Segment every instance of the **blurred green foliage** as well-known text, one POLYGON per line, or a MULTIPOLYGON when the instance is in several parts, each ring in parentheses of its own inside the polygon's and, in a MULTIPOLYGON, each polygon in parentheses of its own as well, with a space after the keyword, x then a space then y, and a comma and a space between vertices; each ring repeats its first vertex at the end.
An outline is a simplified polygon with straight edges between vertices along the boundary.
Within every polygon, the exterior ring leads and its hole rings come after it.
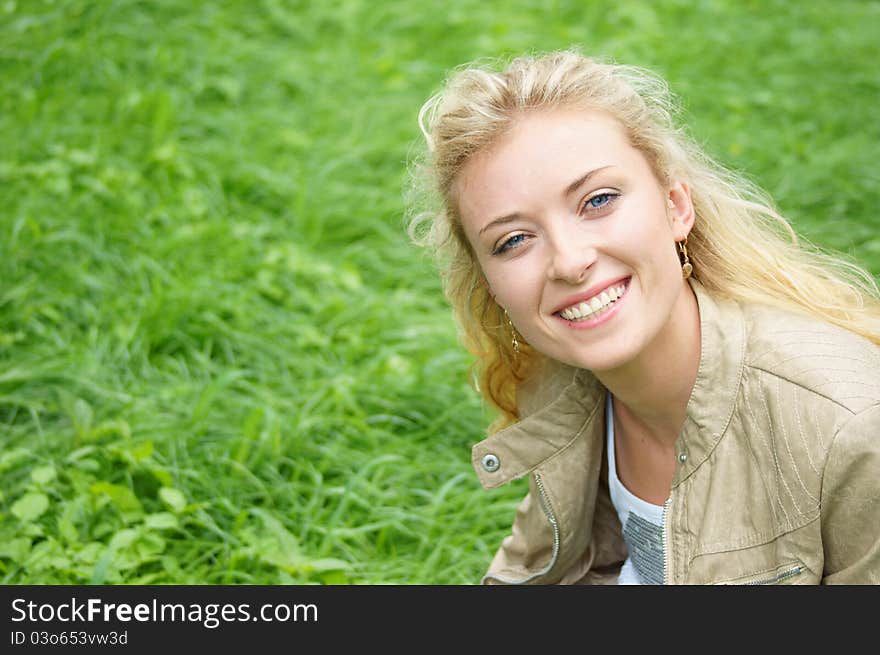
POLYGON ((229 2, 0 0, 0 581, 7 583, 465 583, 477 581, 508 528, 524 482, 486 494, 470 471, 469 447, 481 438, 489 416, 468 386, 468 367, 431 263, 406 242, 403 224, 406 165, 418 139, 416 112, 452 67, 474 59, 567 47, 654 69, 665 76, 683 101, 690 130, 710 152, 767 188, 801 233, 880 272, 879 121, 880 3, 689 0, 564 2, 286 2, 275 0, 229 2))

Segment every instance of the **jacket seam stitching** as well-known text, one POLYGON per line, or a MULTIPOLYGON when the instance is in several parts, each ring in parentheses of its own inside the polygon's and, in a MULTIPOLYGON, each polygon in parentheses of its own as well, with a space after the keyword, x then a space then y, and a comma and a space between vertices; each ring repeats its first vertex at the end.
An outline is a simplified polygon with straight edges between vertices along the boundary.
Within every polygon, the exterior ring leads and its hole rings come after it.
POLYGON ((811 387, 805 385, 777 372, 771 371, 755 364, 745 364, 751 369, 762 372, 766 374, 785 381, 792 385, 825 399, 844 409, 852 415, 856 415, 861 412, 855 411, 835 398, 821 392, 811 387))
MULTIPOLYGON (((733 398, 726 418, 716 437, 711 435, 714 440, 711 445, 706 451, 705 456, 672 486, 677 487, 694 474, 709 458, 727 432, 736 410, 737 400, 743 385, 743 375, 746 367, 750 365, 746 364, 746 356, 748 340, 748 332, 740 310, 739 318, 741 354, 737 368, 736 383, 732 386, 733 392, 733 398)), ((697 379, 699 380, 703 362, 702 357, 698 368, 697 379)), ((688 401, 689 405, 696 389, 696 385, 692 389, 688 401)), ((695 423, 699 432, 701 427, 695 423)), ((686 419, 693 421, 688 415, 686 419)))
POLYGON ((690 565, 697 557, 741 550, 751 547, 766 545, 786 535, 808 526, 821 518, 817 508, 811 517, 804 513, 797 515, 809 519, 802 523, 795 525, 790 524, 775 531, 763 531, 744 539, 734 542, 717 542, 713 544, 706 544, 704 548, 695 553, 689 560, 690 565))
MULTIPOLYGON (((755 445, 751 439, 744 439, 746 449, 750 456, 755 470, 757 471, 760 478, 766 501, 772 508, 772 514, 775 520, 779 520, 778 516, 779 514, 777 507, 773 502, 773 495, 770 489, 770 484, 761 465, 757 454, 755 451, 755 445)), ((748 412, 748 418, 752 421, 755 426, 759 426, 756 418, 747 399, 743 396, 743 402, 744 406, 743 411, 748 412)), ((745 421, 743 421, 744 426, 745 428, 745 421)))

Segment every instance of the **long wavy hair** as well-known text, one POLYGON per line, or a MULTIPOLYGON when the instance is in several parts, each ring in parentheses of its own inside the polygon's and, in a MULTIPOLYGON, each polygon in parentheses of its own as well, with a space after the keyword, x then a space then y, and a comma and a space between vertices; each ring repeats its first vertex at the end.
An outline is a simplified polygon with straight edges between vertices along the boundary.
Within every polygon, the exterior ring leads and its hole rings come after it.
POLYGON ((432 250, 438 261, 446 295, 453 308, 464 346, 475 356, 476 387, 502 413, 489 430, 496 430, 518 419, 516 388, 545 357, 520 340, 519 353, 513 350, 510 324, 493 298, 462 227, 455 195, 455 180, 470 157, 490 146, 526 112, 570 107, 601 111, 614 117, 623 126, 632 146, 642 151, 661 184, 677 178, 689 183, 696 219, 687 243, 695 276, 711 294, 746 302, 767 303, 806 313, 863 336, 880 346, 880 293, 872 274, 855 264, 802 241, 762 190, 712 159, 676 123, 676 106, 665 82, 648 70, 590 59, 575 51, 561 51, 538 56, 518 56, 497 72, 491 64, 462 67, 454 71, 440 92, 429 99, 419 112, 419 123, 427 144, 426 152, 413 163, 409 233, 415 242, 432 250))

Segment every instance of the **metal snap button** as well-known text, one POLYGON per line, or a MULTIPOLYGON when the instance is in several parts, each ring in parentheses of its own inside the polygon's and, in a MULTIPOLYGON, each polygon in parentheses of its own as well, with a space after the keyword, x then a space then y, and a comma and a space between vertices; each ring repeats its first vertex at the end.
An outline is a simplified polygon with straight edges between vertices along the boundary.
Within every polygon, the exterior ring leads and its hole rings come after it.
POLYGON ((678 459, 681 464, 684 464, 687 460, 687 455, 684 451, 678 455, 678 459))
POLYGON ((482 465, 484 469, 488 472, 494 472, 498 470, 500 466, 500 460, 496 455, 492 454, 485 454, 482 459, 482 465))

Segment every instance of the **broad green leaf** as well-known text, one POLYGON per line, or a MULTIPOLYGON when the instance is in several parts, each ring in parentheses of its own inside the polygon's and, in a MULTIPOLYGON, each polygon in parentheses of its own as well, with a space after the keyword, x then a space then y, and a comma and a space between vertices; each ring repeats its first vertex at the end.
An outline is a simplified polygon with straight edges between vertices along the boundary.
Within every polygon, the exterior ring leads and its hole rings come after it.
POLYGON ((31 452, 22 448, 15 448, 0 454, 0 471, 2 471, 12 467, 19 462, 31 456, 31 452))
POLYGON ((111 548, 120 549, 130 546, 138 537, 138 531, 134 529, 123 529, 116 533, 111 539, 109 545, 111 548))
POLYGON ((100 423, 91 433, 90 438, 93 440, 98 440, 104 437, 112 435, 120 436, 126 439, 131 438, 131 432, 130 427, 126 421, 118 420, 113 420, 100 423))
POLYGON ((44 485, 56 478, 56 471, 54 465, 48 465, 33 469, 31 472, 31 478, 35 483, 44 485))
POLYGON ((152 465, 148 462, 146 465, 151 474, 165 487, 170 487, 172 484, 172 476, 168 471, 156 465, 152 465))
POLYGON ((71 565, 70 558, 66 548, 53 538, 50 537, 35 544, 25 564, 30 570, 43 571, 65 571, 69 569, 71 565))
POLYGON ((149 560, 153 559, 164 551, 166 546, 166 540, 156 533, 145 533, 140 535, 134 546, 135 551, 139 557, 145 560, 149 560))
POLYGON ((76 552, 75 557, 77 560, 88 564, 94 564, 104 549, 104 544, 97 542, 90 542, 83 547, 83 548, 76 552))
POLYGON ((4 541, 0 541, 0 558, 8 558, 17 563, 23 563, 30 551, 31 547, 31 539, 27 537, 20 537, 4 541))
POLYGON ((148 559, 143 557, 133 549, 126 549, 128 550, 119 551, 114 554, 112 569, 108 572, 108 576, 119 575, 115 572, 137 568, 148 559))
POLYGON ((114 550, 108 547, 103 550, 95 561, 89 584, 94 585, 104 584, 110 571, 110 566, 113 560, 114 550))
POLYGON ((146 527, 159 530, 177 528, 179 524, 177 517, 173 514, 169 512, 162 512, 148 515, 144 518, 144 523, 146 527))
POLYGON ((59 533, 67 543, 75 543, 79 541, 79 534, 73 522, 66 518, 61 518, 58 522, 59 533))
POLYGON ((14 515, 22 521, 28 522, 36 519, 44 513, 49 508, 49 499, 44 493, 26 493, 12 505, 11 510, 14 515))
POLYGON ((25 536, 32 537, 43 537, 45 533, 43 526, 39 523, 29 522, 23 524, 20 529, 21 534, 25 536))
POLYGON ((84 471, 97 472, 100 468, 99 462, 93 459, 89 458, 84 458, 77 460, 74 464, 76 467, 84 471))
POLYGON ((163 501, 174 511, 179 512, 183 510, 186 506, 186 499, 182 492, 175 488, 168 487, 164 487, 159 490, 159 498, 163 501))
POLYGON ((90 445, 76 449, 67 455, 66 461, 70 462, 74 462, 79 459, 97 450, 96 446, 90 445))
POLYGON ((90 489, 92 493, 97 495, 104 494, 110 497, 115 506, 122 512, 126 513, 139 512, 143 510, 140 502, 131 489, 125 486, 113 484, 105 481, 99 481, 91 485, 90 489))
POLYGON ((135 446, 131 449, 131 453, 136 461, 142 461, 150 457, 154 451, 154 445, 152 441, 146 441, 135 446))
POLYGON ((326 558, 319 558, 313 559, 303 553, 296 537, 290 533, 278 519, 265 510, 253 508, 252 513, 260 517, 264 523, 266 534, 259 536, 249 535, 248 541, 252 544, 249 552, 265 562, 275 566, 291 574, 305 574, 336 570, 344 570, 351 568, 349 564, 341 560, 326 558))

